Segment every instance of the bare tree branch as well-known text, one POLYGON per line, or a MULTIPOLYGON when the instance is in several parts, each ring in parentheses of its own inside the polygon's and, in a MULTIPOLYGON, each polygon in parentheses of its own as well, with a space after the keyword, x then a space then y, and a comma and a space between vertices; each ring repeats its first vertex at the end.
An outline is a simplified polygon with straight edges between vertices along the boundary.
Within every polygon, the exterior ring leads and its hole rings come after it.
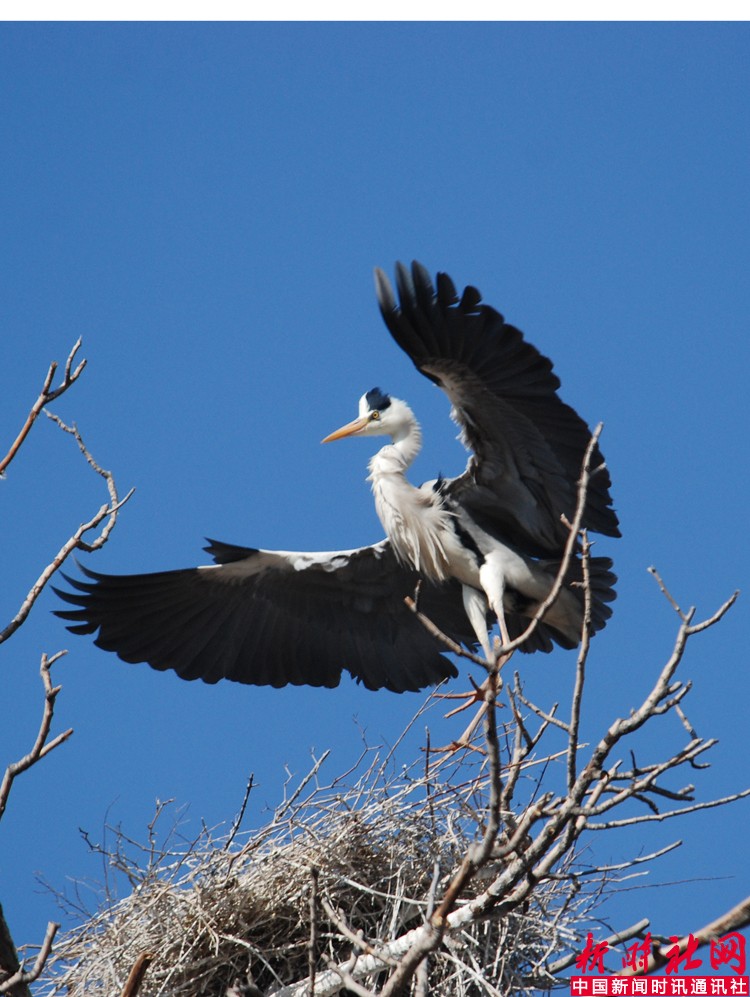
MULTIPOLYGON (((2 477, 24 443, 42 410, 67 432, 72 434, 89 465, 106 480, 110 499, 88 522, 81 525, 63 546, 51 563, 46 567, 28 593, 15 617, 0 633, 0 644, 12 636, 25 621, 47 582, 76 547, 85 550, 94 550, 106 542, 116 522, 118 512, 132 491, 120 502, 112 474, 100 468, 87 449, 77 429, 67 427, 55 416, 46 411, 45 407, 66 392, 79 378, 86 366, 85 358, 73 366, 82 342, 80 337, 68 356, 64 367, 62 381, 56 386, 52 385, 59 365, 55 362, 51 364, 43 383, 42 389, 25 422, 0 464, 0 477, 2 477), (99 535, 90 545, 83 538, 88 531, 96 528, 106 520, 99 535)), ((54 737, 50 737, 56 700, 61 687, 52 685, 50 668, 66 651, 61 651, 51 657, 42 654, 40 670, 45 696, 41 722, 33 746, 25 756, 7 766, 0 785, 0 820, 4 814, 15 777, 29 769, 69 738, 73 731, 69 729, 54 737)), ((28 985, 40 976, 50 955, 58 924, 50 922, 32 969, 25 970, 19 961, 11 933, 0 907, 0 994, 8 993, 16 997, 31 997, 28 985)))
POLYGON ((55 702, 62 686, 53 687, 50 674, 51 666, 68 652, 62 651, 49 658, 44 654, 41 659, 40 672, 45 692, 44 710, 39 730, 34 744, 29 752, 16 762, 7 765, 0 787, 0 819, 2 819, 14 779, 20 774, 30 768, 71 736, 73 732, 72 728, 58 735, 50 741, 48 740, 54 713, 55 702))
POLYGON ((582 564, 585 602, 584 611, 584 619, 581 632, 581 643, 578 654, 571 708, 571 716, 568 727, 567 783, 569 792, 575 782, 577 767, 577 756, 582 700, 585 681, 585 668, 590 645, 591 601, 590 578, 590 543, 585 531, 582 536, 582 564))
POLYGON ((55 936, 60 926, 58 923, 49 922, 42 945, 32 968, 26 972, 20 966, 15 973, 0 983, 0 994, 11 993, 15 997, 25 997, 30 994, 26 985, 38 979, 50 955, 55 936))
POLYGON ((1 905, 0 906, 0 977, 16 979, 15 992, 11 997, 31 997, 31 993, 27 984, 20 981, 18 977, 21 967, 17 951, 1 905))
POLYGON ((84 444, 79 432, 75 427, 68 427, 55 416, 50 416, 64 431, 74 436, 81 451, 89 464, 106 482, 110 497, 109 503, 103 505, 91 519, 80 526, 63 545, 54 558, 42 572, 28 593, 16 615, 0 634, 0 644, 8 639, 25 621, 47 583, 76 548, 91 552, 104 545, 116 523, 119 511, 132 495, 135 489, 131 489, 120 501, 112 473, 101 468, 96 462, 84 444), (106 520, 99 535, 91 542, 84 541, 83 537, 90 531, 96 528, 106 520))
POLYGON ((406 605, 415 615, 428 632, 438 640, 452 653, 458 656, 471 661, 489 672, 491 666, 483 657, 468 650, 447 635, 431 620, 418 609, 418 600, 408 596, 403 599, 406 605))
POLYGON ((83 341, 80 337, 72 348, 65 365, 62 383, 56 388, 51 387, 58 367, 58 362, 51 363, 43 384, 42 389, 29 414, 21 430, 10 447, 5 457, 0 462, 0 477, 4 476, 6 470, 17 453, 28 435, 34 423, 45 406, 59 397, 72 386, 84 370, 87 360, 81 360, 73 371, 73 361, 83 341))
POLYGON ((309 984, 308 989, 309 995, 314 996, 319 938, 319 915, 318 911, 319 899, 318 895, 319 873, 316 867, 312 866, 310 870, 311 883, 309 904, 310 922, 310 935, 308 945, 309 984))

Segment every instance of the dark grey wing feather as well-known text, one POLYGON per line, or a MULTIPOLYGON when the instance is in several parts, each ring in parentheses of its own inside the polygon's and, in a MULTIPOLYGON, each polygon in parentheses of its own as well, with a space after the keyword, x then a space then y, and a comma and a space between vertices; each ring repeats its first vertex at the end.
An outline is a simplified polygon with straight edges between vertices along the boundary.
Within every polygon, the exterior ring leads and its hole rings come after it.
MULTIPOLYGON (((95 644, 129 662, 147 662, 158 670, 172 669, 183 679, 211 682, 227 679, 251 685, 283 686, 287 684, 335 687, 344 669, 370 689, 387 688, 395 692, 415 691, 457 674, 454 665, 440 653, 440 647, 403 603, 405 596, 413 593, 418 577, 398 563, 387 541, 357 550, 322 554, 265 551, 210 541, 207 549, 213 556, 215 565, 149 574, 116 576, 82 569, 87 580, 65 577, 74 591, 57 593, 76 608, 55 613, 70 623, 67 629, 76 634, 98 634, 95 644)), ((438 587, 423 585, 419 604, 454 640, 474 648, 476 640, 463 610, 460 585, 453 583, 438 587)))
MULTIPOLYGON (((609 557, 591 557, 588 563, 588 585, 590 600, 590 634, 595 634, 604 628, 612 613, 610 604, 616 597, 615 586, 618 578, 612 570, 613 564, 609 557)), ((574 641, 546 620, 537 626, 534 632, 519 648, 522 653, 547 652, 552 651, 554 643, 569 650, 578 646, 579 640, 574 641)), ((583 565, 580 559, 574 558, 569 565, 565 580, 565 588, 579 601, 582 620, 584 616, 586 598, 583 565)), ((515 639, 525 632, 536 609, 535 605, 529 605, 525 613, 506 611, 505 620, 511 639, 515 639)), ((562 564, 558 559, 537 562, 548 571, 552 581, 557 575, 562 564)))
MULTIPOLYGON (((485 529, 521 546, 529 555, 548 556, 559 552, 568 536, 559 516, 571 518, 575 510, 578 478, 591 433, 584 420, 556 394, 560 384, 551 363, 494 309, 483 303, 476 288, 466 287, 460 299, 449 276, 439 273, 435 288, 425 268, 414 262, 411 272, 400 263, 396 268, 398 304, 386 274, 376 269, 376 288, 382 315, 393 337, 422 373, 439 385, 448 396, 465 445, 474 452, 465 473, 451 483, 451 492, 485 529)), ((604 468, 592 478, 584 519, 587 529, 619 537, 618 518, 611 506, 609 473, 604 468)), ((604 464, 601 453, 597 450, 593 466, 604 464)))

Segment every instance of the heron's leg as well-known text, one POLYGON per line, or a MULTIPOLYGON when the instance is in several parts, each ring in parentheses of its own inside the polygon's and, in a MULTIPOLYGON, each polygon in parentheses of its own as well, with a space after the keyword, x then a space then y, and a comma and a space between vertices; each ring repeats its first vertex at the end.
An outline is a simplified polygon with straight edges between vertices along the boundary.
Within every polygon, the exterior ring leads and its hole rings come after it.
MULTIPOLYGON (((480 568, 479 573, 479 579, 491 609, 497 619, 503 644, 508 644, 510 639, 505 619, 503 602, 505 587, 505 576, 502 563, 490 554, 480 568)), ((496 660, 496 656, 493 652, 492 659, 488 658, 493 664, 496 660)))
MULTIPOLYGON (((464 584, 462 588, 463 603, 468 617, 482 647, 489 667, 490 673, 480 687, 473 682, 474 689, 467 693, 457 693, 439 694, 441 698, 462 699, 462 704, 446 714, 447 719, 478 703, 479 707, 463 734, 449 745, 441 749, 433 749, 439 752, 452 752, 462 747, 475 747, 471 743, 471 739, 487 709, 486 693, 491 683, 494 683, 496 692, 500 685, 499 670, 508 658, 499 660, 492 647, 487 627, 488 598, 485 592, 464 584)), ((503 644, 509 640, 502 608, 498 617, 503 644)), ((500 593, 498 606, 502 607, 502 597, 500 593)))
MULTIPOLYGON (((484 652, 485 658, 490 666, 494 668, 495 660, 487 627, 487 615, 488 605, 486 597, 483 592, 471 586, 463 584, 462 589, 463 604, 471 625, 484 652)), ((464 700, 463 705, 448 713, 447 718, 475 703, 484 701, 484 686, 478 686, 472 679, 473 691, 465 693, 439 693, 440 698, 464 700)))
POLYGON ((497 613, 502 646, 507 646, 511 640, 507 626, 503 609, 501 606, 498 615, 497 613))
POLYGON ((469 585, 463 584, 462 589, 463 604, 468 617, 474 631, 489 663, 494 663, 494 656, 492 652, 486 621, 488 605, 487 599, 484 593, 469 585))

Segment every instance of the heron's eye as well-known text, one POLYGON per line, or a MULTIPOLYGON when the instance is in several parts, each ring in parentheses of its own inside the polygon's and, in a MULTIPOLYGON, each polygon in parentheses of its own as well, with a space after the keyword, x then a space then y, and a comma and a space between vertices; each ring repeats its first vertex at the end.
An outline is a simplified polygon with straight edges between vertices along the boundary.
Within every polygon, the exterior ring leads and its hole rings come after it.
POLYGON ((380 413, 377 411, 373 411, 370 415, 370 419, 373 420, 377 421, 380 417, 380 413))

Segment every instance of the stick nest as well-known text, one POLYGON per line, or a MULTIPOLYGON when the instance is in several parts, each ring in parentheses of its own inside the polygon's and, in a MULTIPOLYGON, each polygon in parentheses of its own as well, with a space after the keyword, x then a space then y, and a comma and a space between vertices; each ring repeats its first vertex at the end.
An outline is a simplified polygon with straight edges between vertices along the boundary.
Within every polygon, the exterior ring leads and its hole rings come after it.
MULTIPOLYGON (((60 939, 39 992, 46 997, 120 994, 132 968, 145 952, 153 956, 138 997, 226 997, 230 994, 268 994, 308 978, 313 961, 318 974, 378 948, 424 922, 433 902, 481 832, 486 785, 481 762, 461 761, 442 780, 386 776, 376 760, 354 784, 320 786, 318 776, 321 760, 259 830, 238 833, 237 820, 229 834, 205 829, 193 842, 180 838, 178 817, 170 804, 159 804, 145 843, 139 844, 115 828, 113 845, 92 847, 103 854, 109 867, 126 877, 132 892, 117 900, 110 883, 96 913, 60 939), (160 844, 159 829, 172 815, 172 826, 160 844)), ((528 991, 533 978, 537 987, 546 955, 578 941, 570 881, 564 877, 538 886, 526 908, 503 917, 491 916, 447 935, 428 967, 430 992, 448 995, 503 995, 528 991)), ((471 884, 460 904, 488 885, 485 876, 471 884)), ((377 976, 367 979, 367 986, 377 988, 377 976)))

